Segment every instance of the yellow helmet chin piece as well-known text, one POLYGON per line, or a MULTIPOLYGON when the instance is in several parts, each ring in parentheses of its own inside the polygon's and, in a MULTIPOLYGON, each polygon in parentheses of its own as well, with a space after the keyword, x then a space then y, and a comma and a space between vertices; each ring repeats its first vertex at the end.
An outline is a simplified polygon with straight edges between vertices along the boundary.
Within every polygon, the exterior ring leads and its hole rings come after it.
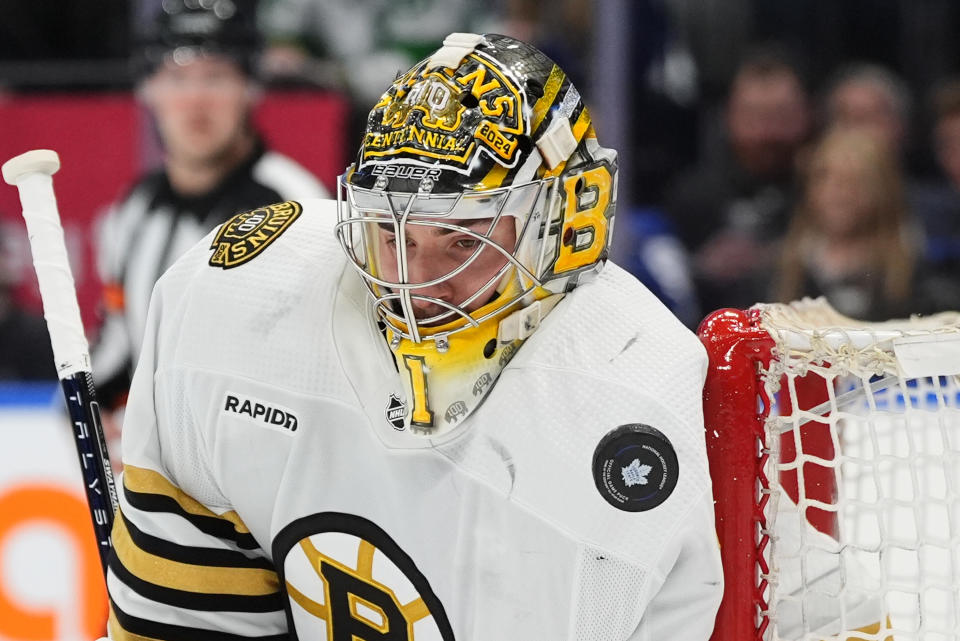
MULTIPOLYGON (((507 324, 526 309, 546 303, 551 307, 563 296, 538 288, 533 295, 535 300, 523 308, 508 306, 478 325, 461 328, 463 319, 435 328, 419 342, 415 342, 388 327, 386 335, 399 372, 407 401, 405 428, 415 433, 436 436, 454 429, 481 404, 504 368, 532 331, 525 335, 509 332, 504 335, 500 324, 507 324), (446 336, 453 329, 459 329, 453 335, 446 336)), ((483 317, 499 304, 502 295, 476 311, 471 316, 483 317)))

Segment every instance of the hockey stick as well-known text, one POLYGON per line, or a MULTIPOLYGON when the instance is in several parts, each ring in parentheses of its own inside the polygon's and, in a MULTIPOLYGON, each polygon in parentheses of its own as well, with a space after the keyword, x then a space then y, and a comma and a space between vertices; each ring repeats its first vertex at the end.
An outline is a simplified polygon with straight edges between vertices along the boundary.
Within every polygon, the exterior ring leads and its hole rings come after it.
POLYGON ((75 287, 67 255, 53 188, 52 176, 61 166, 55 151, 41 149, 26 152, 7 161, 1 168, 4 181, 18 188, 48 329, 54 354, 56 366, 69 413, 100 557, 105 575, 111 543, 110 535, 117 506, 117 495, 108 455, 92 378, 88 345, 84 334, 75 287))

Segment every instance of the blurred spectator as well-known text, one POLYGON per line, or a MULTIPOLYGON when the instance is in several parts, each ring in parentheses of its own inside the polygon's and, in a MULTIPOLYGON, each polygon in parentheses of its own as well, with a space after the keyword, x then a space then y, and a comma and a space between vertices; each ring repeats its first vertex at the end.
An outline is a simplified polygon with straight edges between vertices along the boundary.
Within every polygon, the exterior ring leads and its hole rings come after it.
POLYGON ((933 145, 937 163, 943 177, 937 193, 941 203, 940 214, 924 221, 927 232, 926 258, 944 271, 950 271, 960 281, 960 79, 952 79, 941 84, 936 90, 933 97, 935 120, 933 131, 933 145))
POLYGON ((934 135, 936 156, 940 167, 951 186, 960 191, 960 79, 953 79, 941 84, 934 93, 935 126, 934 135))
POLYGON ((869 60, 900 70, 913 87, 920 88, 956 69, 960 54, 960 44, 955 36, 960 26, 960 4, 953 0, 924 0, 918 3, 898 0, 697 0, 662 0, 669 6, 695 58, 704 94, 709 101, 727 86, 737 62, 751 42, 777 41, 803 51, 810 78, 827 78, 840 62, 853 59, 869 60))
POLYGON ((896 158, 904 153, 907 141, 912 104, 912 98, 908 87, 895 73, 879 65, 866 63, 855 63, 843 67, 828 86, 825 99, 825 128, 861 128, 889 145, 896 158))
MULTIPOLYGON (((923 236, 922 255, 930 270, 952 268, 948 255, 957 229, 955 221, 960 220, 960 202, 952 189, 944 189, 913 176, 908 168, 918 163, 910 161, 911 138, 910 131, 912 96, 907 85, 898 75, 878 64, 857 63, 843 67, 830 84, 825 98, 826 124, 827 128, 857 129, 877 138, 891 149, 893 161, 904 168, 904 190, 908 215, 915 220, 923 236)), ((945 128, 936 127, 935 136, 949 136, 949 113, 960 105, 947 89, 941 95, 937 109, 939 122, 943 113, 945 128)), ((939 149, 941 142, 938 138, 935 144, 942 167, 944 158, 939 149)))
POLYGON ((701 308, 705 312, 721 307, 748 306, 762 299, 768 291, 769 268, 773 260, 772 243, 781 237, 785 229, 793 196, 793 173, 797 152, 808 136, 811 121, 808 98, 799 68, 786 53, 768 47, 755 52, 742 62, 731 84, 724 117, 725 136, 717 154, 706 157, 696 169, 680 177, 672 186, 666 198, 666 209, 676 225, 680 239, 692 254, 694 274, 701 308))
POLYGON ((774 292, 776 300, 786 301, 805 296, 825 296, 838 311, 850 317, 867 320, 880 320, 942 310, 956 302, 957 287, 945 287, 930 276, 921 260, 919 231, 911 225, 899 165, 889 145, 862 129, 835 129, 826 134, 811 152, 806 168, 804 190, 783 243, 774 292))
POLYGON ((703 315, 699 307, 689 264, 689 256, 677 237, 669 220, 660 209, 652 207, 638 207, 619 214, 615 241, 620 249, 615 262, 635 276, 655 295, 687 326, 693 328, 702 320, 703 315))
POLYGON ((48 332, 43 318, 21 308, 16 301, 13 292, 16 282, 14 271, 10 266, 10 256, 2 235, 0 238, 0 380, 8 381, 57 380, 57 374, 48 332))
POLYGON ((122 405, 139 352, 149 299, 155 281, 174 260, 217 225, 241 210, 285 200, 327 196, 317 179, 290 159, 267 149, 251 125, 251 112, 260 90, 252 74, 258 43, 252 3, 233 0, 194 1, 190 0, 164 0, 161 8, 145 28, 138 57, 142 74, 137 93, 154 120, 164 154, 163 167, 142 177, 101 222, 98 262, 104 284, 105 319, 92 356, 101 400, 108 406, 122 405))
MULTIPOLYGON (((563 69, 577 88, 590 86, 590 72, 591 48, 593 43, 594 13, 597 9, 596 0, 498 0, 486 2, 480 10, 486 13, 487 17, 477 33, 495 31, 534 44, 563 69)), ((629 4, 649 16, 649 11, 641 6, 651 4, 650 0, 631 0, 629 4)), ((644 32, 635 49, 642 49, 648 45, 646 24, 643 24, 644 32)))
POLYGON ((628 117, 631 144, 624 149, 621 158, 621 171, 630 171, 630 182, 620 181, 620 200, 662 206, 666 189, 678 172, 692 165, 697 157, 700 134, 700 97, 698 93, 698 72, 689 48, 680 35, 663 0, 634 0, 629 3, 630 46, 628 53, 619 52, 625 67, 632 74, 627 85, 631 114, 643 114, 642 118, 628 117))

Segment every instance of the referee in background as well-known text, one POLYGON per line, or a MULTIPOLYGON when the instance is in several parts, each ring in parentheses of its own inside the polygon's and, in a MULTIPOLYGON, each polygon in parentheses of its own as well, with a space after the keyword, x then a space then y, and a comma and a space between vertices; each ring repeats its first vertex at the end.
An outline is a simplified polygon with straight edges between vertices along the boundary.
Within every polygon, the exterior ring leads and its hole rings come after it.
MULTIPOLYGON (((163 166, 141 177, 120 203, 115 204, 98 224, 98 267, 104 286, 104 318, 92 356, 99 398, 107 410, 122 409, 139 352, 151 291, 158 278, 182 253, 216 226, 243 209, 293 199, 329 196, 315 177, 291 159, 267 149, 252 125, 252 110, 261 92, 254 72, 261 41, 256 29, 255 3, 238 0, 163 0, 152 19, 147 20, 137 46, 138 97, 151 115, 163 152, 163 166)), ((105 423, 120 426, 119 415, 105 423)), ((119 429, 107 429, 116 437, 119 429)))

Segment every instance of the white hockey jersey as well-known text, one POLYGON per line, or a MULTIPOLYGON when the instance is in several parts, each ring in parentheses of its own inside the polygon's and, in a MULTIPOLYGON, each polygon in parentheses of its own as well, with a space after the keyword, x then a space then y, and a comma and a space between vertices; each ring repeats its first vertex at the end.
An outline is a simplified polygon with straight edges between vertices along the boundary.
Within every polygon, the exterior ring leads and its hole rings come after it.
POLYGON ((114 639, 288 639, 448 641, 543 641, 707 640, 723 590, 703 432, 701 394, 706 358, 699 341, 629 274, 609 264, 594 282, 572 290, 510 361, 481 407, 439 440, 395 429, 401 384, 387 344, 369 314, 363 286, 333 237, 336 202, 307 201, 299 216, 261 230, 235 247, 233 262, 211 249, 212 234, 165 273, 153 294, 146 335, 125 418, 121 501, 110 568, 111 634, 114 639))
POLYGON ((138 358, 152 289, 160 275, 184 252, 194 245, 211 229, 243 209, 291 198, 326 197, 327 191, 316 178, 290 158, 266 148, 258 141, 253 152, 206 193, 188 197, 175 191, 165 170, 159 169, 142 177, 123 201, 115 205, 97 223, 97 259, 99 275, 104 285, 104 318, 91 354, 100 402, 112 408, 122 405, 130 384, 130 377, 138 358))

